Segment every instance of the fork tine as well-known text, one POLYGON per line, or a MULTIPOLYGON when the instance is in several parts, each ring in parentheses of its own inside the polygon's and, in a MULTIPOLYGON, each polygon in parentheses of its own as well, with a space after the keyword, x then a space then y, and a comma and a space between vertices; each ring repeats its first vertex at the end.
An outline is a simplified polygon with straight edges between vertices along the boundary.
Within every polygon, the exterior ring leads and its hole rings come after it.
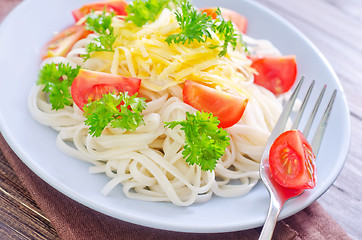
POLYGON ((314 136, 311 144, 313 151, 316 157, 318 154, 319 150, 324 133, 328 120, 330 113, 332 109, 335 98, 336 98, 337 90, 334 90, 334 91, 330 99, 326 109, 322 118, 319 124, 314 136))
POLYGON ((297 116, 293 123, 292 128, 293 129, 297 129, 298 125, 299 125, 300 121, 305 109, 307 103, 309 99, 313 88, 315 83, 315 80, 313 80, 308 90, 300 108, 297 116))
POLYGON ((295 89, 290 98, 286 104, 271 134, 270 138, 275 138, 270 142, 273 142, 278 135, 284 131, 286 124, 291 112, 294 105, 296 99, 300 90, 304 80, 304 76, 302 76, 298 84, 295 89))
POLYGON ((309 118, 304 130, 303 133, 305 136, 306 137, 308 136, 313 122, 319 107, 321 102, 326 89, 326 85, 325 84, 314 107, 310 117, 309 118))

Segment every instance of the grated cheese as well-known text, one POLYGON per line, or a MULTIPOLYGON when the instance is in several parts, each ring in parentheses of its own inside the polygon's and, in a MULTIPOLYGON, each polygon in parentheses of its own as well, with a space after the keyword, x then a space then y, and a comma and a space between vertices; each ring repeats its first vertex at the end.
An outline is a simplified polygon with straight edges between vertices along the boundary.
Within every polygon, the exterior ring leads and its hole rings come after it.
POLYGON ((137 77, 142 79, 142 86, 147 89, 154 91, 161 91, 165 89, 182 83, 186 80, 193 80, 213 87, 243 95, 250 96, 242 87, 244 82, 250 82, 254 71, 250 67, 251 62, 240 47, 235 50, 229 47, 227 55, 220 57, 218 56, 219 50, 209 48, 208 45, 222 45, 222 41, 215 37, 206 41, 206 43, 195 42, 183 44, 169 44, 164 41, 168 35, 177 33, 180 29, 173 13, 168 9, 164 9, 156 21, 139 28, 133 22, 126 22, 122 19, 115 17, 112 25, 117 38, 114 44, 115 52, 101 52, 93 53, 90 57, 95 57, 109 63, 108 67, 111 73, 120 74, 126 77, 137 77))

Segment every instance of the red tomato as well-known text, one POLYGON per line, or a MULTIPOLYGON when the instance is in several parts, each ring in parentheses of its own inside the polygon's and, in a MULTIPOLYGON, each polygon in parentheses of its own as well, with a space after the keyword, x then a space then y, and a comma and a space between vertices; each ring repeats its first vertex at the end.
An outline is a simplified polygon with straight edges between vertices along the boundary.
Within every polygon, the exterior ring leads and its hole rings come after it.
POLYGON ((139 91, 141 79, 135 78, 128 78, 113 74, 92 71, 84 69, 80 69, 79 73, 72 83, 71 90, 72 97, 77 106, 81 109, 83 109, 83 106, 89 102, 100 99, 103 95, 112 92, 127 92, 131 96, 139 91))
POLYGON ((127 3, 123 0, 109 0, 105 1, 101 1, 84 5, 84 6, 78 9, 72 10, 72 14, 76 22, 77 22, 82 18, 88 14, 91 13, 92 10, 97 11, 104 11, 102 10, 108 11, 112 11, 117 15, 125 15, 127 14, 125 10, 127 3))
POLYGON ((242 116, 248 102, 248 99, 242 97, 219 91, 215 89, 196 83, 192 81, 185 81, 183 92, 183 101, 188 104, 200 111, 208 112, 211 113, 218 118, 220 122, 219 127, 226 128, 231 126, 238 122, 242 116))
POLYGON ((311 189, 315 187, 316 183, 316 175, 315 156, 309 143, 302 133, 298 130, 291 130, 283 133, 275 140, 270 149, 269 161, 271 173, 275 181, 282 186, 289 188, 300 189, 311 189))
POLYGON ((266 57, 261 57, 252 56, 248 57, 252 60, 251 66, 259 73, 254 75, 254 82, 259 85, 264 87, 272 92, 277 95, 288 91, 293 85, 296 79, 297 73, 297 66, 295 56, 291 56, 273 57, 270 56, 266 57))
POLYGON ((65 57, 69 52, 75 43, 79 40, 86 37, 90 32, 85 29, 84 26, 78 25, 74 25, 72 26, 67 28, 55 36, 54 38, 44 45, 41 51, 41 55, 42 59, 49 58, 47 57, 61 56, 65 57))
MULTIPOLYGON (((247 32, 246 31, 247 25, 247 18, 236 12, 235 11, 224 8, 220 8, 223 18, 227 21, 231 20, 236 26, 239 31, 243 33, 247 32)), ((201 11, 212 17, 214 19, 216 19, 217 15, 216 12, 217 8, 204 8, 206 9, 201 9, 201 11)))

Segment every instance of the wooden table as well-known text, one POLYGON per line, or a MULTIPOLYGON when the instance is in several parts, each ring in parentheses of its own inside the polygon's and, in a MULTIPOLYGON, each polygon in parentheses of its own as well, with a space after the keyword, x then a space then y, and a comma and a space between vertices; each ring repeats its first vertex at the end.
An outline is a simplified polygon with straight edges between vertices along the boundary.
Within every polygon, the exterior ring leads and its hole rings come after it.
MULTIPOLYGON (((362 1, 356 0, 254 0, 273 10, 291 22, 313 41, 332 65, 340 79, 346 93, 351 114, 352 135, 350 149, 346 163, 340 175, 333 185, 318 201, 328 212, 347 232, 350 236, 356 239, 362 239, 362 203, 362 149, 360 145, 362 141, 362 38, 362 1)), ((6 160, 3 157, 0 161, 0 239, 16 236, 20 239, 28 239, 41 236, 45 239, 52 239, 58 237, 56 232, 47 218, 43 214, 16 176, 6 160)), ((9 11, 22 0, 0 0, 0 23, 9 11)))

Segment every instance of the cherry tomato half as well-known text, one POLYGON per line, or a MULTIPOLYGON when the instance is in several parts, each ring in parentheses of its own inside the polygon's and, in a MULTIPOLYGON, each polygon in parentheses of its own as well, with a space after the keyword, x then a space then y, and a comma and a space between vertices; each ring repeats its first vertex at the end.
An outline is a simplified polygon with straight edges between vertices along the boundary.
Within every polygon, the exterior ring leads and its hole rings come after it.
POLYGON ((112 92, 128 92, 128 95, 132 96, 134 94, 139 91, 141 79, 135 78, 128 78, 113 74, 92 71, 84 69, 80 69, 79 73, 72 83, 71 90, 72 97, 77 106, 81 109, 83 109, 83 106, 90 101, 94 101, 99 99, 105 94, 112 92))
POLYGON ((295 56, 291 56, 273 57, 272 56, 264 57, 251 56, 249 57, 252 61, 251 67, 252 67, 259 73, 254 75, 254 82, 259 85, 264 87, 272 92, 277 95, 288 91, 293 85, 296 79, 297 73, 297 66, 295 56))
POLYGON ((270 150, 269 161, 271 173, 275 181, 282 186, 289 188, 300 189, 311 189, 315 187, 316 183, 316 175, 315 156, 309 143, 302 133, 298 130, 290 130, 281 134, 273 143, 270 150))
MULTIPOLYGON (((227 21, 231 20, 235 25, 240 32, 245 33, 247 28, 247 18, 236 12, 235 11, 224 8, 220 8, 223 18, 227 21)), ((217 15, 216 12, 217 8, 203 8, 205 9, 201 9, 201 11, 212 17, 214 19, 216 19, 217 15)))
POLYGON ((104 10, 109 12, 112 11, 117 15, 125 15, 127 14, 125 10, 127 3, 123 0, 109 0, 107 1, 101 1, 93 3, 87 4, 78 9, 72 10, 72 14, 76 22, 77 22, 82 18, 93 11, 102 11, 104 10))
POLYGON ((184 102, 190 105, 198 110, 211 113, 218 118, 220 122, 219 127, 226 128, 231 126, 238 122, 242 116, 248 102, 248 99, 242 97, 219 91, 210 87, 191 81, 186 80, 184 85, 183 92, 183 98, 184 102))
POLYGON ((74 25, 67 28, 58 34, 51 40, 44 45, 41 51, 41 55, 42 59, 49 58, 47 57, 61 56, 65 57, 69 52, 76 42, 81 39, 86 37, 90 32, 85 29, 84 26, 80 25, 74 25))

